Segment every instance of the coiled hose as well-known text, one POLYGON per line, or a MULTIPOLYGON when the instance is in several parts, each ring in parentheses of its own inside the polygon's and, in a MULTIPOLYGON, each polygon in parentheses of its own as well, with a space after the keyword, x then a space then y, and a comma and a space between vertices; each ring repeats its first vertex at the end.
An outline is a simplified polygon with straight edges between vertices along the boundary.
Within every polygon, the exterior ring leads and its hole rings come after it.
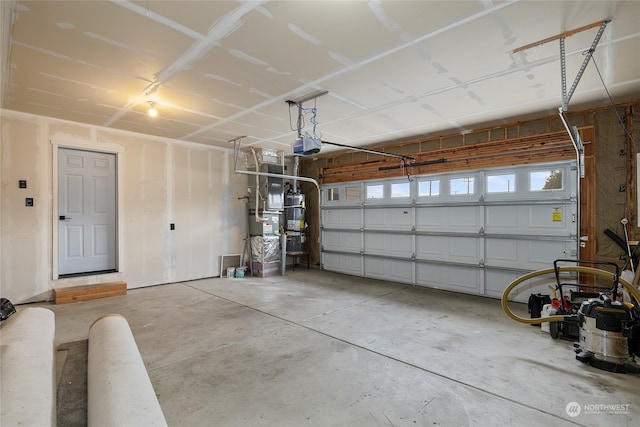
MULTIPOLYGON (((532 278, 549 274, 555 274, 555 268, 548 268, 541 270, 535 271, 522 276, 511 282, 503 292, 501 300, 502 307, 507 315, 518 322, 530 324, 545 322, 559 322, 567 320, 565 315, 557 315, 541 318, 525 318, 517 315, 508 307, 508 297, 512 290, 520 284, 532 278)), ((592 267, 578 266, 563 266, 558 268, 560 272, 568 272, 589 273, 595 276, 603 279, 614 280, 615 276, 613 273, 600 269, 592 267)), ((636 303, 640 302, 640 291, 626 280, 619 278, 619 284, 621 284, 627 289, 631 296, 635 299, 636 303)))

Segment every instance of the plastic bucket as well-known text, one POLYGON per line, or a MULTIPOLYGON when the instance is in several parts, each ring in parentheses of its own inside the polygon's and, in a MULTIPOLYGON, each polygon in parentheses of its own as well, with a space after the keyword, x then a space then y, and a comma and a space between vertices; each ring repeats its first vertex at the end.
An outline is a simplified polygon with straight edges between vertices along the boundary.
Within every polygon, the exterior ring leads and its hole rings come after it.
POLYGON ((235 277, 238 278, 244 278, 245 274, 245 269, 244 267, 240 267, 236 269, 235 273, 235 277))
POLYGON ((235 267, 228 267, 227 270, 227 277, 230 278, 234 278, 235 276, 235 271, 236 271, 235 267))

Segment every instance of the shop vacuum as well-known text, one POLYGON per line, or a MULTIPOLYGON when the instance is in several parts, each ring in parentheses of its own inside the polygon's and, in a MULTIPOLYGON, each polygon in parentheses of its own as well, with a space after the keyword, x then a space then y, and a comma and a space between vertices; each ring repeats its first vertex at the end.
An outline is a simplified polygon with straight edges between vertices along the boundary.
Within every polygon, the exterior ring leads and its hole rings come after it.
POLYGON ((640 313, 637 306, 628 302, 615 301, 607 295, 601 293, 599 298, 594 298, 582 303, 576 317, 579 325, 579 342, 575 344, 576 350, 576 359, 582 362, 588 363, 597 368, 613 372, 640 372, 640 366, 635 363, 634 355, 640 357, 640 313))
POLYGON ((576 359, 593 367, 611 372, 626 373, 640 373, 640 365, 636 361, 636 357, 640 358, 640 291, 637 286, 640 276, 640 272, 636 274, 632 284, 619 277, 617 267, 614 273, 598 268, 585 266, 582 264, 598 264, 592 261, 573 261, 579 265, 567 266, 559 266, 554 261, 554 268, 536 271, 520 277, 510 283, 504 291, 501 300, 504 311, 513 319, 521 323, 538 324, 545 322, 554 322, 551 331, 573 330, 577 327, 577 335, 578 341, 574 343, 576 359), (553 274, 559 279, 561 273, 574 273, 590 275, 613 282, 612 286, 605 290, 595 293, 581 301, 573 301, 562 294, 562 287, 569 285, 577 289, 575 293, 583 297, 586 293, 580 292, 580 288, 594 289, 594 285, 561 284, 559 280, 556 287, 560 292, 560 304, 556 304, 559 309, 556 314, 545 317, 526 318, 516 315, 508 306, 509 295, 517 286, 535 277, 553 274), (621 284, 625 292, 618 292, 621 284))

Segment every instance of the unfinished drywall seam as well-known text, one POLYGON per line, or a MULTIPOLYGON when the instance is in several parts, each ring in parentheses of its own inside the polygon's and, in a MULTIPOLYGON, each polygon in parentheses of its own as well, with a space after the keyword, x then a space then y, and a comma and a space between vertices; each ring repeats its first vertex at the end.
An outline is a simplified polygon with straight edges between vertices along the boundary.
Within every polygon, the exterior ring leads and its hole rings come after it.
POLYGON ((230 34, 238 28, 241 24, 241 19, 263 4, 267 0, 257 0, 259 1, 244 2, 238 7, 217 21, 210 29, 206 37, 197 41, 193 44, 179 57, 165 68, 156 73, 156 78, 139 94, 131 97, 127 104, 103 124, 106 128, 119 120, 136 105, 146 100, 148 94, 155 92, 159 87, 175 77, 184 70, 190 67, 192 63, 200 59, 208 51, 219 44, 222 39, 230 34))
MULTIPOLYGON (((171 283, 175 281, 176 275, 175 237, 176 233, 175 230, 170 230, 170 224, 175 224, 174 212, 175 198, 175 174, 174 170, 175 158, 175 151, 173 145, 167 143, 166 147, 167 155, 166 153, 165 173, 167 185, 166 186, 166 200, 165 223, 165 228, 163 232, 168 237, 165 239, 163 255, 164 261, 164 270, 163 275, 166 283, 171 283)), ((176 224, 176 228, 180 229, 181 224, 176 224)))
POLYGON ((11 63, 9 59, 11 55, 11 41, 12 39, 11 32, 15 18, 14 10, 16 1, 14 0, 1 1, 0 8, 0 26, 2 29, 0 35, 0 43, 2 67, 0 86, 0 105, 5 106, 5 98, 8 94, 10 71, 11 63))
MULTIPOLYGON (((230 167, 230 153, 226 152, 223 157, 222 166, 223 168, 222 179, 220 183, 222 190, 222 204, 228 206, 231 202, 230 167)), ((231 223, 228 209, 223 210, 222 225, 224 229, 229 230, 232 224, 231 223)), ((227 240, 221 245, 220 251, 222 254, 229 253, 229 244, 227 240)), ((212 170, 211 165, 211 156, 209 169, 212 170)), ((210 181, 210 189, 212 183, 210 181)))
MULTIPOLYGON (((203 144, 181 139, 173 139, 166 137, 151 135, 125 130, 105 127, 98 125, 92 125, 84 123, 27 113, 12 110, 2 109, 2 115, 11 118, 28 121, 36 121, 40 118, 45 118, 49 126, 53 124, 64 125, 68 125, 86 129, 91 133, 91 129, 95 129, 97 134, 103 136, 121 136, 125 138, 130 138, 143 139, 152 142, 160 142, 187 147, 197 147, 201 148, 205 146, 209 149, 221 152, 233 150, 229 148, 203 144)), ((69 139, 64 141, 69 144, 76 143, 86 144, 90 139, 79 137, 75 135, 68 135, 69 139)), ((99 147, 109 146, 112 142, 100 142, 96 141, 99 147)), ((116 148, 120 145, 115 144, 116 148)))
MULTIPOLYGON (((34 181, 36 194, 43 195, 35 199, 34 208, 40 213, 45 212, 45 214, 37 214, 36 217, 38 234, 37 232, 36 237, 39 241, 35 246, 35 257, 39 262, 35 262, 34 277, 34 281, 35 285, 48 283, 51 269, 48 261, 53 258, 49 255, 53 246, 50 246, 52 241, 51 224, 48 219, 53 217, 52 198, 42 197, 50 192, 45 188, 41 188, 51 175, 51 165, 49 153, 50 146, 46 144, 47 138, 48 126, 44 118, 39 118, 39 132, 35 160, 36 165, 35 170, 35 177, 34 181), (48 262, 40 262, 46 260, 48 262)), ((53 295, 51 290, 47 300, 51 300, 53 295)))

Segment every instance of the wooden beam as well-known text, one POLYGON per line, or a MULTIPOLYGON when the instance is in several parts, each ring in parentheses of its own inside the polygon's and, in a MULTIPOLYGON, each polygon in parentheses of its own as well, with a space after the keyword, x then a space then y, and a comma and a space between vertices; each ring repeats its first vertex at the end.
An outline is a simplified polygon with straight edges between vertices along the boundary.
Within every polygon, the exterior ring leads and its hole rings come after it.
POLYGON ((576 155, 569 137, 565 131, 552 133, 511 139, 497 142, 489 142, 430 151, 414 154, 416 158, 416 164, 425 163, 425 165, 405 168, 396 167, 401 164, 396 160, 385 159, 371 160, 355 164, 332 165, 319 169, 323 184, 372 179, 379 179, 405 176, 407 171, 412 175, 420 175, 472 169, 479 169, 573 159, 576 155))
POLYGON ((127 291, 127 284, 122 281, 112 282, 77 286, 60 288, 54 289, 55 300, 55 304, 61 304, 79 301, 83 301, 120 295, 126 295, 127 291))
POLYGON ((602 20, 597 22, 590 24, 552 36, 526 45, 515 49, 511 52, 514 54, 546 43, 564 38, 566 38, 578 33, 595 27, 599 27, 604 24, 607 20, 602 20))

